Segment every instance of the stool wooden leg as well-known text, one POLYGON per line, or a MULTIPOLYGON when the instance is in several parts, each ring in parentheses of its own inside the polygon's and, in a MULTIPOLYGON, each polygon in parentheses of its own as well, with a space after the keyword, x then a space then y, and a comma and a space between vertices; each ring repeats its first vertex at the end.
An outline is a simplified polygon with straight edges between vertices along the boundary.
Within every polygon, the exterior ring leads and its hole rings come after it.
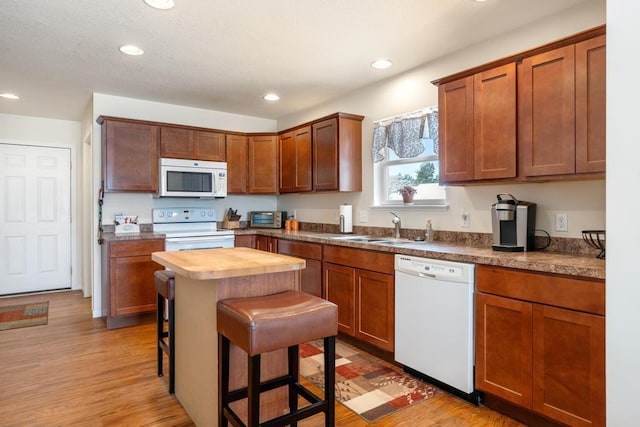
MULTIPOLYGON (((289 378, 289 407, 290 413, 296 412, 298 408, 298 395, 296 385, 299 381, 299 345, 288 347, 288 366, 289 378)), ((290 427, 297 427, 297 422, 290 423, 290 427)))
POLYGON ((247 418, 249 427, 259 427, 260 410, 260 372, 261 368, 260 364, 261 360, 260 354, 252 356, 248 356, 248 416, 247 418))
POLYGON ((228 421, 224 414, 224 409, 229 405, 229 376, 230 342, 226 337, 221 334, 218 334, 218 425, 221 427, 228 427, 228 421))
POLYGON ((327 403, 327 408, 325 414, 325 427, 335 427, 335 336, 324 337, 324 359, 325 373, 324 377, 325 391, 325 399, 327 403))
POLYGON ((175 300, 171 299, 168 303, 169 307, 168 320, 168 327, 169 331, 168 335, 169 341, 169 367, 170 371, 169 384, 169 393, 173 395, 175 392, 175 300))
POLYGON ((163 376, 163 351, 160 345, 160 341, 163 339, 164 321, 164 297, 158 293, 157 296, 157 317, 156 315, 157 331, 156 343, 157 349, 157 376, 163 376))

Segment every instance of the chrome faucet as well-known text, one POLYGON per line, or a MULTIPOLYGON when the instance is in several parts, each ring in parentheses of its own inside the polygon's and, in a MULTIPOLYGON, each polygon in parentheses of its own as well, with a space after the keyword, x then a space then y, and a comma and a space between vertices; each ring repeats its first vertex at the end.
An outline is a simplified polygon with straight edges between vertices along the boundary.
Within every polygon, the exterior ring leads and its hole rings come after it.
POLYGON ((395 229, 395 238, 398 239, 400 238, 401 223, 401 219, 398 215, 393 212, 389 212, 395 217, 392 220, 393 225, 394 223, 395 229))

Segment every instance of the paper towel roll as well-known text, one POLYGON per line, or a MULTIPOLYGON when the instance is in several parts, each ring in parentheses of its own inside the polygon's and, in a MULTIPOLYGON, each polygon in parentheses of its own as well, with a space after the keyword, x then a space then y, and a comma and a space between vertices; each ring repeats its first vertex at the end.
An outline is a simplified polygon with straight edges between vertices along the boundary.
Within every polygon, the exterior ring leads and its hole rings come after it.
POLYGON ((344 204, 346 205, 340 205, 339 214, 339 224, 341 233, 352 233, 352 205, 344 204))

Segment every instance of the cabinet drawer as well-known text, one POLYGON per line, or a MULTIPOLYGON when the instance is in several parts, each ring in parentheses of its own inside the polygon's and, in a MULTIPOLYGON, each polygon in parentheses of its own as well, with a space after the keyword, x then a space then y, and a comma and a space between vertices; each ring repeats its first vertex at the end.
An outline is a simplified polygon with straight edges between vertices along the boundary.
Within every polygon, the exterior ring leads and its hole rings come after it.
POLYGON ((323 260, 329 262, 367 270, 390 274, 394 274, 394 255, 385 253, 345 247, 326 245, 324 247, 323 260))
POLYGON ((319 244, 303 242, 279 239, 278 246, 278 252, 283 254, 305 258, 318 260, 322 260, 322 245, 319 244))
POLYGON ((109 254, 110 258, 125 257, 132 256, 149 255, 153 252, 164 251, 164 239, 150 239, 148 240, 139 240, 119 241, 111 242, 109 245, 109 254))
POLYGON ((476 271, 476 277, 477 291, 492 294, 528 301, 602 315, 605 315, 605 282, 601 280, 576 278, 543 273, 533 273, 519 270, 479 265, 476 271))

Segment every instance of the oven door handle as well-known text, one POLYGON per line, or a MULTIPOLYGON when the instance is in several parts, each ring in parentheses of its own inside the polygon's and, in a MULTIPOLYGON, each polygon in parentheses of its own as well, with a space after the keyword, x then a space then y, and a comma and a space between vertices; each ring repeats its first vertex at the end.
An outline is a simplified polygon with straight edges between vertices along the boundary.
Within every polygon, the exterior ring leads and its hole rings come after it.
POLYGON ((186 243, 207 242, 226 241, 230 241, 234 240, 234 235, 226 235, 224 236, 218 236, 196 237, 190 237, 170 238, 166 238, 166 243, 186 243))

